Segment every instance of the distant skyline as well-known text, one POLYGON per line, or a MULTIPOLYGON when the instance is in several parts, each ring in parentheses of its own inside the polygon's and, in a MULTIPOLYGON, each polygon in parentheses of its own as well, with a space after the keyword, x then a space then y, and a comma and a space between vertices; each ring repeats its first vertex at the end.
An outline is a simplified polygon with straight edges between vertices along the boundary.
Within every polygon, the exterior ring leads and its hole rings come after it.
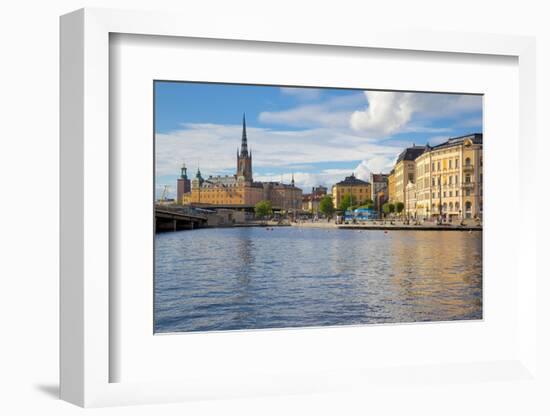
POLYGON ((306 193, 314 186, 322 185, 329 187, 353 173, 361 179, 368 179, 369 173, 389 172, 398 154, 406 147, 414 145, 438 144, 449 138, 482 131, 482 96, 476 95, 395 92, 318 88, 302 88, 156 81, 155 86, 155 104, 156 198, 160 196, 166 184, 170 189, 169 198, 174 196, 176 182, 182 163, 186 164, 189 176, 193 178, 199 165, 203 176, 234 175, 236 168, 236 151, 240 144, 243 112, 246 116, 249 149, 253 151, 253 174, 255 180, 289 182, 293 173, 297 185, 306 193))

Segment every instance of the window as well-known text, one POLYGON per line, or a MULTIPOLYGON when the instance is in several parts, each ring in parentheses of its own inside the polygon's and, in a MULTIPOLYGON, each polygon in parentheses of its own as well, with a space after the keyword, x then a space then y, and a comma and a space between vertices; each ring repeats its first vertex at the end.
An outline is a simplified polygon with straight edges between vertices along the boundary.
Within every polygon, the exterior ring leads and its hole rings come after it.
POLYGON ((459 192, 458 189, 455 193, 455 196, 458 197, 459 196, 459 192))
POLYGON ((446 191, 443 192, 443 197, 446 197, 446 191))
POLYGON ((471 183, 471 176, 470 174, 466 174, 465 177, 465 183, 471 183))
POLYGON ((435 169, 435 164, 436 163, 432 162, 432 171, 436 170, 435 169))
POLYGON ((435 186, 435 178, 432 178, 432 186, 435 186))
POLYGON ((441 169, 441 163, 439 160, 437 163, 437 170, 440 171, 441 169))
POLYGON ((432 198, 435 199, 436 197, 435 191, 432 195, 432 198))
POLYGON ((459 211, 459 204, 457 201, 455 204, 455 211, 459 211))
POLYGON ((453 177, 451 176, 449 176, 449 184, 452 185, 452 183, 453 177))
POLYGON ((470 158, 466 158, 465 161, 465 165, 469 167, 470 165, 471 167, 471 160, 470 158))
POLYGON ((470 196, 470 189, 467 189, 466 192, 466 196, 470 196))
POLYGON ((458 175, 455 175, 455 184, 458 184, 458 175))

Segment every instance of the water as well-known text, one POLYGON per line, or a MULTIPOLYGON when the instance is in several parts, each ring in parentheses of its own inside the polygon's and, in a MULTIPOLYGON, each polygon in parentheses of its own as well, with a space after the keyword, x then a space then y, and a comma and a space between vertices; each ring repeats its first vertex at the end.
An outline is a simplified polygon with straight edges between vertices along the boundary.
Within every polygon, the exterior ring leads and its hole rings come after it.
POLYGON ((482 319, 482 245, 481 232, 425 231, 361 231, 289 227, 279 227, 271 231, 261 228, 205 229, 156 234, 155 259, 155 332, 202 331, 386 323, 478 319, 482 319))

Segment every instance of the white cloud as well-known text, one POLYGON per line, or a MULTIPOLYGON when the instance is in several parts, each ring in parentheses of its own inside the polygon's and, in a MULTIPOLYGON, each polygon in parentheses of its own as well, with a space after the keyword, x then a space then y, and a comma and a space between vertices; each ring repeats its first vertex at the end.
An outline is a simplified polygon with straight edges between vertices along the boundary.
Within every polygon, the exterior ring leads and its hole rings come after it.
POLYGON ((380 132, 384 134, 390 134, 399 130, 407 124, 411 119, 413 113, 412 100, 411 94, 390 92, 372 91, 364 91, 369 106, 363 111, 356 111, 351 115, 350 122, 351 127, 357 131, 363 131, 380 132))
POLYGON ((272 124, 280 124, 297 127, 328 127, 349 128, 349 120, 354 110, 359 105, 363 103, 364 99, 362 93, 357 93, 343 96, 337 96, 317 104, 310 104, 298 106, 287 110, 277 111, 267 111, 260 113, 259 118, 261 122, 272 124))
POLYGON ((454 117, 482 110, 482 97, 473 95, 422 93, 410 93, 379 91, 364 91, 368 104, 364 110, 354 111, 350 118, 350 126, 353 130, 367 132, 374 134, 390 135, 403 131, 428 132, 444 131, 447 129, 436 129, 411 125, 413 118, 421 120, 432 119, 439 119, 449 117, 454 117))
MULTIPOLYGON (((268 172, 270 168, 279 170, 289 165, 286 182, 290 181, 290 173, 294 170, 301 170, 295 174, 295 180, 307 188, 321 184, 329 185, 351 174, 351 170, 327 169, 314 173, 308 171, 303 165, 325 162, 346 162, 362 160, 374 171, 378 171, 388 164, 402 148, 384 144, 346 130, 320 128, 295 131, 285 131, 247 127, 249 149, 253 151, 253 168, 255 172, 260 169, 268 172)), ((233 174, 236 169, 236 151, 240 143, 241 125, 185 124, 184 129, 166 134, 156 134, 156 177, 178 174, 181 163, 185 162, 188 168, 188 174, 194 176, 199 163, 203 175, 233 174)), ((273 175, 271 180, 280 180, 280 175, 273 175)))
MULTIPOLYGON (((321 185, 329 187, 329 193, 333 185, 353 173, 357 178, 366 181, 370 181, 370 173, 389 172, 392 165, 392 157, 388 156, 376 156, 362 160, 354 169, 324 169, 318 172, 304 172, 302 171, 294 172, 294 177, 296 186, 302 189, 304 193, 310 193, 312 187, 321 185)), ((254 179, 260 181, 282 181, 285 183, 290 183, 292 176, 291 172, 283 175, 269 174, 263 175, 255 174, 254 179)))
MULTIPOLYGON (((314 163, 326 161, 348 161, 362 159, 368 156, 393 154, 399 150, 395 147, 377 143, 371 139, 344 131, 329 129, 316 129, 293 131, 283 131, 248 127, 249 148, 253 151, 254 166, 277 167, 283 164, 295 164, 314 163)), ((181 163, 185 162, 194 171, 200 162, 201 171, 217 173, 235 169, 235 161, 237 148, 240 144, 241 126, 230 126, 203 124, 187 124, 186 129, 166 134, 156 134, 157 174, 166 175, 177 173, 181 163)))

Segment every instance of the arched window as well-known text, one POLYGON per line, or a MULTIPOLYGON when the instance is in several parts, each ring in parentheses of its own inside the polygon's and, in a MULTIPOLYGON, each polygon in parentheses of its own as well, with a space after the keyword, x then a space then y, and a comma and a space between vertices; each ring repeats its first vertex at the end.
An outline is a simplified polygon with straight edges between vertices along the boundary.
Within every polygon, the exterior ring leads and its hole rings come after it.
POLYGON ((465 161, 465 165, 467 166, 471 166, 471 160, 470 158, 466 158, 465 161))
POLYGON ((446 212, 447 210, 447 205, 446 201, 443 205, 443 212, 446 212))
POLYGON ((455 205, 455 211, 459 211, 459 202, 456 202, 455 205))

